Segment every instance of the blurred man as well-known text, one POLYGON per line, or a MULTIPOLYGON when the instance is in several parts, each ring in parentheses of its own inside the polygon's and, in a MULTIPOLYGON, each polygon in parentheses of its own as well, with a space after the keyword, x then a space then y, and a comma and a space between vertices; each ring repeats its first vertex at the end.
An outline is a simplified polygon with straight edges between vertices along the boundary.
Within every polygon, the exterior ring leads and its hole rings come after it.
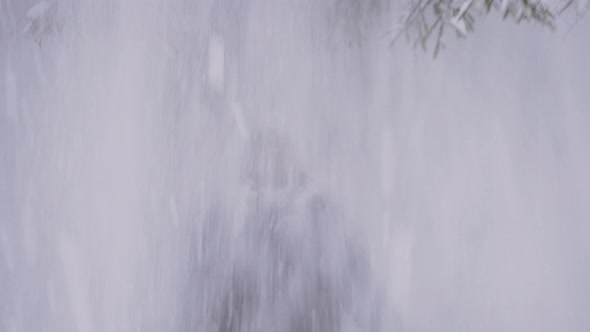
MULTIPOLYGON (((286 139, 274 130, 253 132, 246 146, 242 168, 242 180, 246 190, 244 210, 240 217, 244 221, 237 237, 237 252, 234 258, 231 275, 221 296, 216 319, 219 331, 282 331, 295 332, 318 331, 322 332, 356 330, 363 324, 355 315, 354 302, 361 292, 366 295, 368 264, 363 255, 353 249, 350 241, 345 237, 340 217, 328 198, 310 190, 305 175, 294 160, 292 149, 286 139)), ((373 329, 368 326, 363 326, 365 331, 373 329)))

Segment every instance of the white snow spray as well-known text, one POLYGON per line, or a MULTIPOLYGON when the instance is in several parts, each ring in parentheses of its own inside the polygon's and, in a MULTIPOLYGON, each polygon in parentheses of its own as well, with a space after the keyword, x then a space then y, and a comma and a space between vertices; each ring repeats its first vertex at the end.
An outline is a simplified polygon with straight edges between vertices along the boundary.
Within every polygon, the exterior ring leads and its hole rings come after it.
POLYGON ((0 331, 590 331, 590 246, 586 240, 590 210, 590 96, 586 91, 590 78, 590 46, 587 42, 588 21, 582 20, 565 36, 533 25, 506 23, 492 15, 478 21, 465 40, 450 38, 436 59, 399 41, 391 48, 389 31, 399 15, 399 3, 383 0, 273 1, 269 0, 31 1, 0 0, 0 331))

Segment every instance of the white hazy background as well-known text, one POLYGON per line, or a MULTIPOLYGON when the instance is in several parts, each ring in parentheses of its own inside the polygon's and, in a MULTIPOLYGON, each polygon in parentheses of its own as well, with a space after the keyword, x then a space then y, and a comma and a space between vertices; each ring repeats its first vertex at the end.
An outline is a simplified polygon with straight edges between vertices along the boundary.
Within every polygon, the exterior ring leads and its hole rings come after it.
POLYGON ((532 24, 515 25, 493 14, 476 22, 476 31, 463 41, 447 35, 448 46, 436 59, 401 42, 390 48, 388 30, 395 22, 400 9, 383 1, 326 0, 322 1, 179 1, 49 1, 43 31, 22 31, 36 17, 29 10, 37 2, 0 0, 0 331, 188 331, 183 287, 190 281, 188 265, 195 254, 187 235, 207 205, 237 206, 239 199, 239 152, 251 128, 273 128, 288 137, 311 182, 331 195, 348 216, 347 232, 354 235, 369 254, 375 287, 388 303, 382 331, 590 331, 590 322, 590 128, 590 24, 582 19, 566 36, 567 28, 553 32, 532 24))

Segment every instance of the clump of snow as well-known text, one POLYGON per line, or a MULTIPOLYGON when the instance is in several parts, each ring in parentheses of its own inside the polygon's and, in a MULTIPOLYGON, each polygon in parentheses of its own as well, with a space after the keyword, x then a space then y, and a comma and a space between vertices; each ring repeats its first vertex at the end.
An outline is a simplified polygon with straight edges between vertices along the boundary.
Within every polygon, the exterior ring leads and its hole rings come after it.
POLYGON ((27 12, 26 17, 32 20, 41 19, 48 13, 51 6, 47 1, 42 1, 31 7, 27 12))
POLYGON ((467 28, 464 16, 471 5, 473 1, 472 0, 468 0, 468 1, 463 2, 460 8, 458 13, 450 20, 450 24, 455 28, 460 35, 465 36, 467 33, 467 28))
POLYGON ((216 36, 211 36, 209 44, 209 68, 208 72, 209 82, 212 88, 220 92, 224 90, 224 44, 222 39, 216 36))
POLYGON ((454 18, 449 21, 449 22, 457 31, 461 36, 466 36, 467 32, 466 25, 464 21, 457 17, 454 18))

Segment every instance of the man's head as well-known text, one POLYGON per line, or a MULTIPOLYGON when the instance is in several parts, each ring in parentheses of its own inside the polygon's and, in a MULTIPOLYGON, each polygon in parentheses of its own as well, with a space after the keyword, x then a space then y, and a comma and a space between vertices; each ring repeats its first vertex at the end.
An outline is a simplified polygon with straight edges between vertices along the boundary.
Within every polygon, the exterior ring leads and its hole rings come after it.
POLYGON ((248 187, 255 192, 279 193, 292 191, 303 186, 305 181, 303 172, 299 168, 295 161, 292 148, 285 136, 274 130, 259 130, 252 133, 247 144, 243 160, 243 179, 248 187))

